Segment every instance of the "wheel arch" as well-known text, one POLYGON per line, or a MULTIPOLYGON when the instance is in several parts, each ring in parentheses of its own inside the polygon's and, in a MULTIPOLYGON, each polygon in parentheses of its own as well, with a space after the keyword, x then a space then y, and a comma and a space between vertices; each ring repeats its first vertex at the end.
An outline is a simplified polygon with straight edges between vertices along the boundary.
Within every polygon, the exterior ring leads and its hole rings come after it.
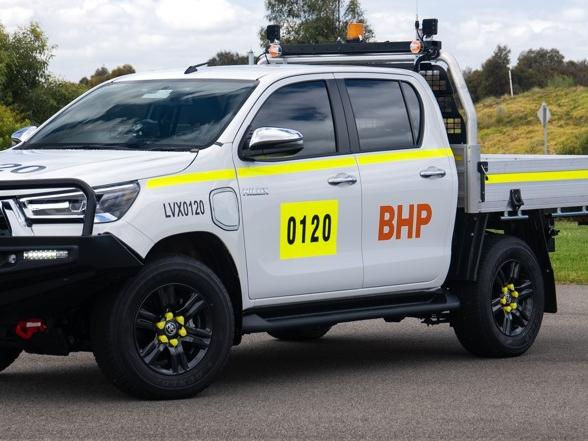
POLYGON ((527 212, 527 219, 504 220, 496 213, 467 214, 463 210, 459 210, 456 219, 452 250, 452 260, 447 282, 477 282, 480 269, 480 263, 485 241, 488 235, 501 233, 519 238, 525 242, 531 248, 541 267, 544 281, 545 303, 544 311, 550 313, 557 313, 557 299, 554 273, 549 253, 554 250, 553 218, 540 210, 527 212))
POLYGON ((205 232, 193 232, 179 234, 167 237, 154 244, 146 256, 145 261, 150 262, 159 258, 171 255, 180 255, 190 257, 199 261, 207 266, 220 278, 228 292, 233 308, 235 319, 235 329, 234 344, 240 343, 241 337, 243 304, 241 283, 235 261, 223 241, 213 233, 205 232))

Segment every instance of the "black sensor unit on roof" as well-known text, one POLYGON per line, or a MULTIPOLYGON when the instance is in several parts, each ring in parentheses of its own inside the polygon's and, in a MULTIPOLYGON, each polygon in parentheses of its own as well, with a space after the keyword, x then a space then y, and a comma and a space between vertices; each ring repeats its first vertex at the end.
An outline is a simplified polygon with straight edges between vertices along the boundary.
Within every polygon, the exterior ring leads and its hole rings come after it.
POLYGON ((281 37, 281 29, 280 25, 268 25, 266 29, 266 36, 268 40, 272 43, 276 41, 280 41, 281 37))
POLYGON ((422 22, 422 33, 424 37, 430 37, 434 36, 438 34, 438 19, 424 19, 422 22))

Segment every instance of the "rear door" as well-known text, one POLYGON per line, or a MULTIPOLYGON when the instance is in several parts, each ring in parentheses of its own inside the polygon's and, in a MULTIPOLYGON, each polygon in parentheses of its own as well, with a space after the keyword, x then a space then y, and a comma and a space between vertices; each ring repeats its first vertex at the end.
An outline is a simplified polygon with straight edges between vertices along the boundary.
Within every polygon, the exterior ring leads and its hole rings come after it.
POLYGON ((290 78, 271 86, 260 99, 245 122, 239 149, 247 148, 249 138, 254 130, 261 127, 274 127, 298 130, 304 137, 304 149, 295 155, 252 161, 235 157, 241 196, 250 298, 259 299, 321 293, 362 288, 361 227, 361 188, 356 160, 348 147, 346 124, 337 86, 332 76, 313 76, 290 78))
POLYGON ((457 199, 457 179, 454 161, 445 134, 428 121, 440 120, 437 109, 426 105, 418 94, 419 82, 411 76, 372 75, 338 75, 348 120, 352 148, 356 151, 362 185, 362 245, 364 264, 364 288, 386 287, 416 288, 439 287, 445 278, 450 264, 452 235, 457 199))

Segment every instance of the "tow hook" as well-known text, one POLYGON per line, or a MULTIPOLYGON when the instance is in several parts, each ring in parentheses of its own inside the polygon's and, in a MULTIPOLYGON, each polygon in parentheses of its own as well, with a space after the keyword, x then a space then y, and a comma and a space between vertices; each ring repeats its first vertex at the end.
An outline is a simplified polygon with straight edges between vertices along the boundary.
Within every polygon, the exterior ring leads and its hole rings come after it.
POLYGON ((23 340, 27 341, 31 339, 35 334, 47 332, 48 327, 44 321, 40 319, 29 319, 25 320, 22 320, 18 322, 15 328, 15 332, 18 337, 23 340))

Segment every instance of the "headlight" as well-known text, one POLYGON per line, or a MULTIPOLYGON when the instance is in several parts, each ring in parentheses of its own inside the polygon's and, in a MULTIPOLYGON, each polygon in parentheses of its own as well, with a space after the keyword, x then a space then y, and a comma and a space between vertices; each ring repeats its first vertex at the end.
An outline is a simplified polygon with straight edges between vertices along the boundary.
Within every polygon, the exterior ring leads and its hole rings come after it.
MULTIPOLYGON (((75 191, 64 193, 57 193, 40 196, 22 197, 18 201, 27 219, 33 221, 54 220, 73 221, 83 219, 87 205, 86 197, 83 193, 75 191)), ((118 220, 129 210, 139 194, 140 187, 137 182, 112 186, 94 188, 97 200, 95 223, 106 223, 118 220)))

